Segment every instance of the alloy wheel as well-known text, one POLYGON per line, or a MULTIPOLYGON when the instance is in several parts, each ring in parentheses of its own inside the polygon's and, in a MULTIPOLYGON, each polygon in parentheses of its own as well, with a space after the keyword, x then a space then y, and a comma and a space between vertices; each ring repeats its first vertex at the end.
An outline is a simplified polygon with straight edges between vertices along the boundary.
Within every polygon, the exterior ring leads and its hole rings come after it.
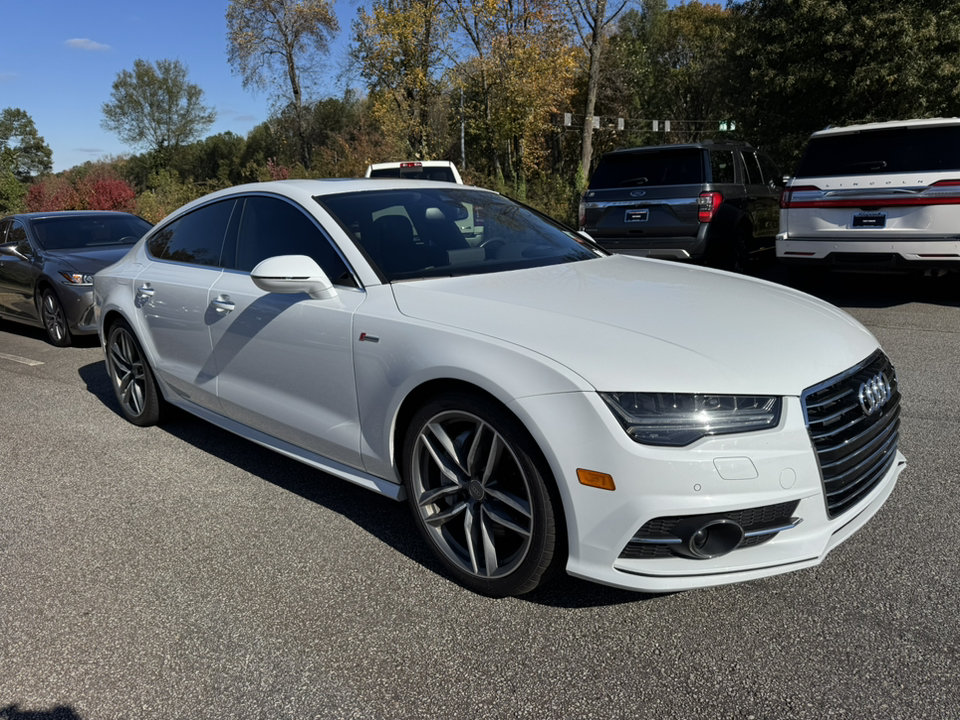
POLYGON ((479 579, 490 579, 508 576, 520 566, 528 555, 534 533, 534 520, 530 481, 508 440, 491 425, 475 415, 454 409, 439 413, 422 426, 414 445, 411 484, 414 503, 428 535, 442 554, 464 573, 479 579))
POLYGON ((64 313, 59 301, 52 291, 48 290, 43 293, 41 300, 41 310, 44 326, 52 342, 56 345, 63 345, 68 333, 64 313))
POLYGON ((111 378, 114 384, 118 399, 128 414, 135 417, 142 415, 145 405, 145 393, 147 380, 144 370, 144 362, 136 342, 128 330, 122 327, 117 329, 111 334, 108 350, 111 378))

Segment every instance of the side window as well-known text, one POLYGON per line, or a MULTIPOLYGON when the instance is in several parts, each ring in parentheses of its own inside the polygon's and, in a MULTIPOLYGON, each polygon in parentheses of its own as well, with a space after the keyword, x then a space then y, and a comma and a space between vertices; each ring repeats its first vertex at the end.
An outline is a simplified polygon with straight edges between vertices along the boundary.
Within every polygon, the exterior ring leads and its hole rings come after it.
POLYGON ((782 179, 783 175, 777 165, 765 154, 761 152, 757 154, 762 173, 766 183, 772 187, 782 184, 782 179))
POLYGON ((735 182, 734 175, 734 161, 733 152, 728 150, 714 150, 709 153, 711 165, 712 178, 712 182, 716 184, 724 183, 731 184, 735 182))
POLYGON ((9 243, 16 243, 16 248, 19 252, 28 257, 34 255, 34 251, 28 240, 25 228, 21 221, 15 220, 10 228, 6 241, 9 243))
POLYGON ((204 206, 171 222, 153 235, 147 243, 150 254, 159 259, 192 264, 217 267, 221 266, 221 254, 228 225, 236 201, 232 199, 204 206))
POLYGON ((270 257, 285 255, 306 255, 315 260, 334 284, 355 286, 354 281, 345 263, 329 240, 305 212, 285 200, 263 196, 253 196, 245 199, 237 244, 235 269, 249 272, 262 261, 270 257))
POLYGON ((0 244, 3 244, 7 242, 6 237, 9 228, 11 224, 11 221, 0 221, 0 244))
POLYGON ((755 151, 742 151, 741 154, 744 164, 745 178, 745 184, 750 185, 763 184, 763 180, 755 151))

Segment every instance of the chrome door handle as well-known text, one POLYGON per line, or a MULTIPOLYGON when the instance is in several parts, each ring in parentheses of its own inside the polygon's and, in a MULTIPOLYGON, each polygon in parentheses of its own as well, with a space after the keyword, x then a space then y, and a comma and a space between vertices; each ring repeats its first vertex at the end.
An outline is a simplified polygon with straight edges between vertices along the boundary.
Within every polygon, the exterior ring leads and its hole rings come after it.
POLYGON ((144 284, 137 289, 136 298, 137 301, 143 303, 150 299, 154 296, 155 290, 148 284, 144 284))
POLYGON ((235 309, 235 304, 230 299, 228 295, 220 295, 210 303, 215 308, 217 312, 226 314, 235 309))

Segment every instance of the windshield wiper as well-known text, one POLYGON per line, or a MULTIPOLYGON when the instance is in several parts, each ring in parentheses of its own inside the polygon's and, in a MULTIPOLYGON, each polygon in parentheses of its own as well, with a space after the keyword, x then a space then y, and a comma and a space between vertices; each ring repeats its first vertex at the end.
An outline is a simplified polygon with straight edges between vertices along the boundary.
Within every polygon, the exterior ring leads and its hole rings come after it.
POLYGON ((622 181, 620 184, 621 187, 643 185, 647 183, 649 179, 646 177, 638 177, 622 181))

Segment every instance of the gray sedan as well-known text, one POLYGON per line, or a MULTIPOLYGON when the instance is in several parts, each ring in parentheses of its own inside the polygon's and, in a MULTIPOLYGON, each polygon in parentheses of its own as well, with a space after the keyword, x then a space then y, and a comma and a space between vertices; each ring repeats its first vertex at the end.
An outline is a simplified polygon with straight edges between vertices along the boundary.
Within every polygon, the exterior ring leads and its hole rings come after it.
POLYGON ((96 211, 65 211, 11 215, 0 220, 0 318, 45 328, 51 344, 62 347, 71 344, 71 336, 96 333, 92 304, 92 274, 120 259, 152 225, 139 217, 128 213, 96 211))

